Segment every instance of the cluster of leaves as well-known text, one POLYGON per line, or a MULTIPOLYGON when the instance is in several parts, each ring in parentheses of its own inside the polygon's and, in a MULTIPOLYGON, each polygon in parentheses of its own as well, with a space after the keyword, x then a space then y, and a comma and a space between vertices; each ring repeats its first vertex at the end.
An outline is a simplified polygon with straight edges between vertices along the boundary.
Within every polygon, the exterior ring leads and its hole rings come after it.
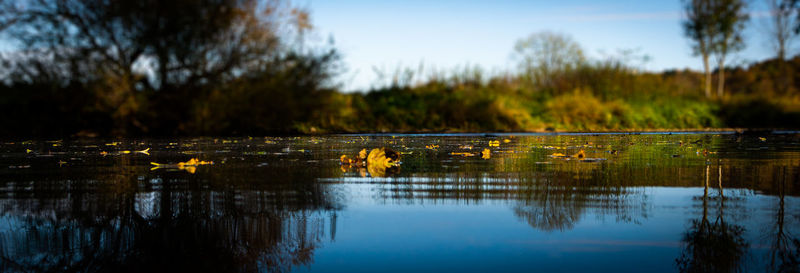
POLYGON ((399 172, 401 154, 389 148, 382 147, 373 149, 368 154, 365 148, 361 150, 357 156, 351 157, 343 154, 340 158, 342 171, 347 171, 351 169, 358 170, 365 177, 367 173, 372 177, 384 177, 399 172))

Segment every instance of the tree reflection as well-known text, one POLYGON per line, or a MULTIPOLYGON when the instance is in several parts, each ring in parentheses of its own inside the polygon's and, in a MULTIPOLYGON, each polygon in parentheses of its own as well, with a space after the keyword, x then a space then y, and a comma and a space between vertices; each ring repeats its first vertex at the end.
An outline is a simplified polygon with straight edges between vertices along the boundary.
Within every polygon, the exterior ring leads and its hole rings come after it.
POLYGON ((773 272, 800 272, 800 240, 792 234, 787 228, 785 216, 785 201, 786 189, 789 183, 788 178, 787 169, 785 166, 781 168, 780 177, 775 179, 777 186, 778 203, 775 211, 774 218, 775 222, 766 233, 769 238, 769 244, 770 250, 767 259, 769 262, 768 271, 773 272))
POLYGON ((681 272, 736 272, 741 271, 741 262, 749 245, 742 236, 745 230, 742 226, 726 223, 724 219, 725 198, 723 192, 722 179, 722 167, 718 167, 718 194, 717 198, 718 212, 716 219, 712 222, 708 219, 710 198, 708 194, 710 175, 710 166, 706 165, 704 192, 702 198, 702 218, 698 220, 692 220, 689 229, 685 232, 682 240, 684 247, 680 257, 676 261, 678 268, 681 272))
POLYGON ((525 220, 531 227, 546 231, 561 231, 572 229, 581 216, 584 212, 588 198, 586 189, 580 189, 568 184, 566 185, 557 185, 553 179, 544 179, 538 183, 532 183, 521 189, 523 198, 520 199, 513 208, 514 214, 518 217, 525 220))
MULTIPOLYGON (((34 272, 67 271, 91 272, 96 271, 127 272, 180 271, 184 272, 271 271, 289 271, 293 266, 310 264, 315 250, 328 238, 334 239, 337 204, 323 185, 310 185, 293 173, 285 173, 299 188, 294 190, 278 179, 262 181, 257 184, 233 181, 220 186, 181 172, 148 173, 147 166, 132 164, 129 158, 120 158, 114 166, 95 169, 96 177, 82 177, 78 174, 65 174, 68 178, 47 177, 31 183, 5 184, 10 199, 0 199, 2 210, 1 222, 10 228, 0 232, 0 271, 34 272)), ((240 172, 235 174, 221 170, 232 181, 241 176, 276 177, 274 169, 266 172, 240 172)))
POLYGON ((636 189, 603 185, 586 185, 585 181, 575 180, 572 173, 555 173, 535 180, 522 179, 519 190, 519 196, 513 208, 515 215, 526 221, 530 226, 543 231, 562 231, 572 229, 583 216, 589 214, 600 217, 608 215, 615 217, 616 221, 637 223, 640 217, 646 217, 647 196, 636 189))

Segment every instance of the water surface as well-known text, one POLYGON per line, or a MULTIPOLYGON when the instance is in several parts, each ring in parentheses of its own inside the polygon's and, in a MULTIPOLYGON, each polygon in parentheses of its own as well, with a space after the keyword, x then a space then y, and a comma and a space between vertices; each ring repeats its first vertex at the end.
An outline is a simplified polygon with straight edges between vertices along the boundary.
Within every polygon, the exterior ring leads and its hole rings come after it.
POLYGON ((790 132, 762 135, 699 132, 678 134, 368 135, 238 138, 5 141, 0 146, 0 271, 111 271, 115 272, 186 271, 440 272, 447 271, 640 272, 718 271, 776 272, 800 270, 800 135, 790 132), (399 168, 365 168, 340 164, 340 157, 383 146, 402 153, 399 168), (176 164, 194 158, 209 164, 193 166, 176 164), (488 148, 488 159, 481 155, 488 148))

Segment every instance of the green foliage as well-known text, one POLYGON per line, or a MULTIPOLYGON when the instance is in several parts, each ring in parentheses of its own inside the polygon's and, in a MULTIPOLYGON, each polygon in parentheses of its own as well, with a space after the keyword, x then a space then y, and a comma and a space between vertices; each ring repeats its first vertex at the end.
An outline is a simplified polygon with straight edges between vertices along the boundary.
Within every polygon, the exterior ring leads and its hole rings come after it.
POLYGON ((727 81, 733 96, 712 100, 699 97, 703 75, 692 71, 642 72, 637 64, 648 59, 629 50, 597 60, 585 57, 580 46, 566 35, 542 31, 518 42, 514 49, 519 60, 520 73, 488 75, 482 68, 469 66, 450 72, 436 71, 423 80, 422 70, 397 69, 394 75, 380 75, 386 84, 365 92, 341 93, 331 81, 340 70, 337 51, 324 47, 306 47, 302 36, 313 27, 307 13, 293 8, 288 13, 280 0, 231 0, 106 2, 72 0, 31 2, 31 6, 15 5, 14 1, 0 0, 0 32, 16 39, 24 50, 0 53, 0 127, 2 136, 128 135, 244 135, 341 132, 462 132, 562 130, 579 131, 669 129, 697 129, 721 127, 799 127, 800 99, 798 91, 800 56, 788 61, 769 61, 729 70, 727 81))

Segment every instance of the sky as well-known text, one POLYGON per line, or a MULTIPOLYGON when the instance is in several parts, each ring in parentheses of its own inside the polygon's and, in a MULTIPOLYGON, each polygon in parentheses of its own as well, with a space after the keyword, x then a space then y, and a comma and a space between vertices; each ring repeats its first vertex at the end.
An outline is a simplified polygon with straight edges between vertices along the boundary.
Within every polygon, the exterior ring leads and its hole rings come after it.
MULTIPOLYGON (((345 90, 362 90, 377 84, 378 75, 374 70, 391 72, 400 67, 417 68, 422 63, 426 69, 446 70, 469 65, 478 65, 490 72, 510 71, 515 68, 512 52, 515 41, 538 31, 553 31, 569 35, 583 47, 588 56, 597 58, 621 49, 634 49, 650 58, 641 68, 651 71, 689 68, 699 70, 703 68, 700 59, 692 56, 689 41, 685 38, 681 25, 683 10, 680 0, 643 1, 639 0, 592 1, 585 0, 543 1, 493 0, 379 0, 307 0, 294 3, 311 11, 318 41, 333 38, 335 47, 341 52, 346 70, 338 79, 345 90)), ((768 41, 768 14, 764 0, 753 0, 750 6, 751 20, 745 32, 746 49, 729 58, 731 64, 745 64, 771 57, 773 52, 768 41)), ((797 54, 796 47, 792 54, 797 54)))

